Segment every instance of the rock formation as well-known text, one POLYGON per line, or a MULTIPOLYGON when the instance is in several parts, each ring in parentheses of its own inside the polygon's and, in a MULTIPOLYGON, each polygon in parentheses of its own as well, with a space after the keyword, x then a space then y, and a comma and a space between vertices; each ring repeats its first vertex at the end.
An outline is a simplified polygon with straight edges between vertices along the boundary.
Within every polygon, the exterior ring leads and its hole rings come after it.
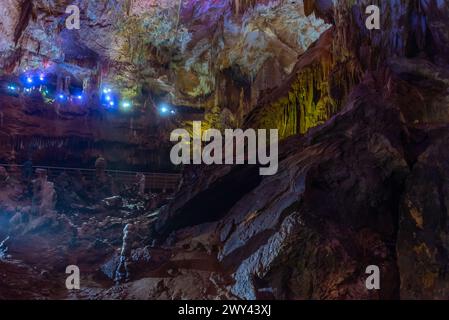
POLYGON ((168 1, 162 0, 74 1, 81 9, 81 31, 64 29, 65 3, 9 0, 0 5, 0 12, 9 12, 0 24, 0 80, 9 81, 22 72, 46 66, 49 75, 63 75, 78 87, 81 83, 91 95, 85 108, 55 104, 28 95, 0 95, 0 160, 9 163, 53 161, 55 165, 89 166, 95 170, 93 181, 64 173, 53 183, 42 176, 37 181, 34 200, 27 191, 30 177, 25 167, 21 177, 12 167, 0 168, 0 223, 0 239, 8 237, 8 258, 0 260, 0 273, 24 274, 23 280, 12 276, 4 285, 0 298, 201 299, 448 299, 449 293, 447 262, 449 154, 444 147, 449 138, 449 2, 445 0, 349 1, 315 0, 293 1, 282 0, 168 1), (131 168, 137 173, 146 169, 175 170, 168 160, 171 129, 189 126, 198 115, 206 128, 279 129, 279 172, 272 176, 260 176, 258 165, 186 165, 182 169, 182 182, 175 194, 151 194, 145 187, 149 180, 142 174, 132 175, 132 185, 116 185, 105 169, 110 166, 131 168), (133 101, 133 110, 128 113, 110 113, 93 102, 105 84, 120 90, 122 97, 133 101), (79 292, 68 293, 63 286, 63 270, 69 263, 84 266, 86 286, 79 292), (380 7, 380 30, 367 30, 365 8, 372 3, 380 7), (365 284, 367 267, 373 265, 380 267, 380 290, 369 290, 365 284), (176 116, 164 117, 157 112, 160 105, 176 108, 176 116), (36 207, 54 214, 38 221, 34 213, 36 207), (46 290, 23 292, 26 280, 46 290), (32 249, 40 249, 47 262, 39 262, 32 249))

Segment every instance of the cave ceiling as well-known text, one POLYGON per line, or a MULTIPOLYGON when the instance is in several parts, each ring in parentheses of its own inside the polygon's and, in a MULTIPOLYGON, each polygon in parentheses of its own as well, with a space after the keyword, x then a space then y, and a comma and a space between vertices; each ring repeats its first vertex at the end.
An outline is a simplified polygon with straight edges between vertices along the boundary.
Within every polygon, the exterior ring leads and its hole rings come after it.
MULTIPOLYGON (((244 1, 187 1, 144 0, 56 1, 39 0, 31 1, 5 0, 0 30, 4 35, 0 41, 0 51, 3 73, 14 73, 29 68, 38 68, 45 64, 52 63, 58 64, 76 79, 82 79, 101 69, 103 81, 115 86, 132 99, 149 92, 172 104, 211 107, 222 94, 218 93, 224 82, 246 83, 251 89, 251 97, 247 102, 247 112, 254 106, 261 91, 277 86, 292 72, 298 57, 330 26, 313 14, 306 16, 302 5, 296 1, 259 1, 248 4, 244 1), (69 4, 79 6, 81 13, 80 30, 67 30, 64 25, 67 15, 65 11, 69 4), (255 85, 251 86, 259 77, 265 78, 255 85)), ((224 102, 223 108, 234 108, 224 102)))

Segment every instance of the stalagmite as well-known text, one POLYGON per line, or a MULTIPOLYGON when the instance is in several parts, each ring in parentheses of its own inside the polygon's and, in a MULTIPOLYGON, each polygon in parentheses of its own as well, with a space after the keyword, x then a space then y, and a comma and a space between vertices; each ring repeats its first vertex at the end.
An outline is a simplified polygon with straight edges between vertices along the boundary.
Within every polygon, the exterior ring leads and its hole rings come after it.
POLYGON ((56 200, 56 194, 54 186, 54 183, 47 180, 47 171, 44 169, 36 169, 37 178, 33 182, 33 203, 34 211, 40 216, 48 214, 53 214, 55 206, 56 200))
POLYGON ((7 243, 10 239, 10 237, 8 235, 4 240, 0 242, 0 260, 8 257, 8 248, 7 243))
POLYGON ((130 275, 129 265, 131 256, 132 245, 135 238, 135 234, 136 228, 131 224, 127 224, 123 230, 123 235, 122 246, 120 256, 119 264, 116 271, 115 277, 115 281, 120 282, 125 281, 129 279, 130 275))

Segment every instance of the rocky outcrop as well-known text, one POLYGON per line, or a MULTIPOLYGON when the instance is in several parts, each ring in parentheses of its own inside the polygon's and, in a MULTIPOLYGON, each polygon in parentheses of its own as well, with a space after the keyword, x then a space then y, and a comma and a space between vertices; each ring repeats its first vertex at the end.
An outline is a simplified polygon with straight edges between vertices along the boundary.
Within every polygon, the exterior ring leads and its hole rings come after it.
POLYGON ((442 122, 448 119, 445 113, 447 77, 438 65, 447 64, 445 38, 448 34, 439 26, 444 25, 443 12, 448 10, 447 5, 435 1, 427 2, 401 1, 380 6, 381 30, 369 31, 365 26, 366 15, 363 9, 372 3, 368 1, 358 1, 356 5, 351 1, 339 1, 333 10, 330 1, 305 1, 305 14, 314 14, 334 24, 334 29, 326 32, 305 54, 301 55, 293 71, 286 80, 274 90, 268 92, 246 120, 246 127, 279 128, 281 138, 299 133, 304 134, 310 129, 325 122, 340 109, 352 87, 357 84, 366 72, 377 70, 386 62, 397 76, 389 85, 398 86, 390 91, 397 94, 395 103, 401 106, 401 110, 408 121, 442 122))
MULTIPOLYGON (((219 259, 233 274, 235 281, 231 291, 240 298, 253 299, 260 297, 267 290, 277 299, 370 298, 398 298, 399 275, 396 265, 394 244, 396 237, 399 201, 403 183, 409 171, 402 142, 408 133, 398 109, 379 99, 373 103, 379 93, 369 89, 370 84, 364 84, 354 91, 346 108, 329 122, 303 138, 295 137, 287 140, 281 148, 279 174, 264 179, 245 193, 243 197, 226 206, 227 210, 217 221, 217 231, 220 235, 220 248, 219 259), (365 268, 371 264, 380 265, 383 271, 385 287, 379 292, 368 292, 364 286, 365 268)), ((227 187, 236 183, 242 175, 237 175, 226 186, 225 177, 212 184, 197 183, 205 188, 182 207, 177 207, 177 219, 187 213, 195 198, 206 199, 209 191, 218 188, 225 195, 227 187)), ((210 221, 222 203, 217 201, 216 207, 200 208, 196 208, 195 217, 210 221)))
POLYGON ((337 72, 333 68, 332 45, 332 38, 335 30, 328 30, 300 58, 288 80, 260 100, 258 105, 246 120, 245 126, 250 128, 254 127, 263 128, 277 128, 281 139, 297 134, 304 134, 311 128, 323 123, 339 110, 342 100, 349 89, 356 81, 355 79, 338 79, 347 81, 343 83, 332 79, 331 73, 337 72), (343 86, 345 86, 344 90, 339 90, 343 86), (340 96, 337 98, 337 89, 340 96))
POLYGON ((7 11, 11 5, 12 13, 2 25, 7 36, 2 47, 3 67, 16 72, 26 67, 31 69, 50 61, 62 64, 69 73, 76 77, 99 73, 103 81, 117 86, 126 95, 142 102, 142 91, 151 91, 155 96, 168 100, 174 104, 228 108, 243 116, 254 106, 261 91, 278 85, 292 70, 297 58, 327 27, 323 21, 312 16, 306 18, 301 2, 262 0, 249 2, 228 0, 219 2, 201 1, 134 1, 122 0, 117 2, 99 1, 74 1, 71 5, 78 5, 81 11, 81 30, 69 30, 65 29, 66 4, 46 1, 25 1, 20 6, 18 1, 10 1, 1 6, 7 11), (246 84, 244 91, 236 93, 236 100, 226 101, 226 95, 220 92, 225 88, 229 94, 241 90, 242 84, 246 84), (244 95, 244 110, 241 110, 240 95, 244 95))
MULTIPOLYGON (((182 239, 185 229, 189 230, 199 223, 214 223, 213 231, 221 237, 211 242, 219 248, 217 257, 235 279, 230 289, 235 296, 245 299, 268 297, 280 299, 348 299, 447 298, 446 262, 447 250, 445 243, 446 225, 446 154, 443 147, 447 134, 447 83, 444 39, 447 35, 439 26, 446 23, 438 13, 448 8, 440 2, 401 1, 381 6, 383 30, 376 32, 364 29, 364 1, 355 3, 342 1, 333 14, 334 27, 326 33, 299 58, 294 70, 285 83, 267 95, 246 119, 248 127, 260 126, 280 129, 285 140, 281 146, 279 172, 274 176, 257 179, 257 174, 238 167, 206 168, 195 173, 198 178, 192 186, 183 188, 156 225, 154 235, 182 239), (370 265, 378 265, 381 271, 381 290, 370 291, 365 287, 366 269, 370 265), (228 197, 225 206, 214 205, 210 191, 215 195, 229 193, 232 185, 245 186, 249 189, 238 197, 228 197), (184 214, 191 223, 181 221, 184 214), (232 184, 225 183, 232 177, 232 184)), ((318 5, 308 1, 306 11, 319 10, 318 5)))
POLYGON ((58 75, 71 78, 71 82, 80 87, 87 83, 86 108, 73 107, 52 111, 55 107, 36 100, 14 101, 5 97, 6 106, 0 115, 2 145, 5 149, 3 161, 16 157, 20 161, 29 156, 29 144, 45 148, 48 154, 54 152, 45 145, 58 145, 62 141, 73 141, 58 151, 64 159, 67 149, 76 148, 77 162, 92 162, 92 154, 109 153, 108 160, 121 168, 132 166, 171 170, 161 164, 167 161, 168 135, 172 128, 185 125, 185 119, 159 119, 158 104, 164 102, 205 111, 204 122, 206 126, 219 128, 240 126, 262 97, 264 91, 277 88, 292 72, 299 56, 330 26, 314 15, 306 16, 301 2, 272 0, 244 1, 167 1, 163 0, 145 1, 76 1, 69 3, 80 7, 81 29, 68 30, 65 25, 67 2, 41 1, 16 1, 3 2, 0 8, 9 14, 0 24, 3 36, 0 45, 0 81, 12 79, 27 70, 43 69, 49 78, 58 75), (95 100, 97 89, 103 85, 113 86, 125 99, 133 100, 133 106, 139 109, 138 115, 125 114, 120 116, 100 114, 99 118, 95 100), (21 123, 29 128, 18 135, 16 128, 10 128, 4 123, 21 123), (48 125, 59 127, 51 133, 40 131, 48 125), (26 105, 25 115, 9 108, 20 109, 19 104, 26 105), (143 160, 143 153, 150 154, 151 161, 143 160))
POLYGON ((425 143, 429 146, 418 158, 405 184, 405 191, 401 199, 399 229, 397 246, 398 266, 401 277, 401 284, 400 288, 401 296, 405 299, 414 299, 418 297, 425 299, 446 299, 449 294, 447 271, 448 266, 447 262, 448 250, 447 242, 448 226, 447 222, 448 212, 448 185, 447 180, 448 174, 448 159, 447 148, 444 147, 448 138, 448 128, 445 126, 426 134, 422 132, 418 135, 420 143, 425 143))
POLYGON ((149 114, 135 113, 121 114, 99 110, 95 111, 77 106, 61 106, 55 110, 40 100, 29 97, 18 98, 6 96, 2 96, 2 110, 0 116, 0 163, 12 163, 21 164, 31 158, 35 164, 60 166, 84 167, 93 168, 95 160, 101 154, 108 160, 109 168, 150 168, 155 171, 175 169, 169 163, 169 144, 161 136, 166 136, 165 129, 175 126, 163 120, 156 120, 149 114))

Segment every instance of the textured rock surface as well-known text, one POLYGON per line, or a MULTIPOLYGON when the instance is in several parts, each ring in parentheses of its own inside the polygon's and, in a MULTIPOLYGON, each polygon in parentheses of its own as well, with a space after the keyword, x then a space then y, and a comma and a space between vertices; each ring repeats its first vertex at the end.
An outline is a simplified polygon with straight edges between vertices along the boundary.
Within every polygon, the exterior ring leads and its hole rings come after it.
POLYGON ((93 86, 107 84, 119 90, 124 98, 132 99, 144 115, 124 115, 122 119, 106 115, 91 118, 93 106, 89 109, 58 110, 58 116, 42 110, 49 108, 37 101, 5 101, 6 107, 2 109, 1 136, 4 156, 3 161, 16 157, 18 161, 29 156, 29 144, 36 144, 52 152, 47 146, 70 140, 76 153, 83 154, 81 161, 91 163, 91 156, 112 149, 128 149, 123 155, 113 151, 105 156, 119 167, 135 166, 168 169, 160 164, 167 161, 166 155, 168 136, 169 129, 183 124, 176 121, 157 119, 156 110, 158 101, 206 109, 205 125, 220 128, 229 125, 237 127, 254 107, 264 91, 279 86, 293 70, 299 55, 329 27, 323 20, 304 14, 302 3, 295 1, 254 1, 250 2, 220 1, 167 1, 163 0, 75 1, 69 3, 79 6, 81 13, 81 30, 67 30, 65 25, 67 1, 57 2, 44 0, 32 1, 9 0, 0 4, 0 9, 8 13, 1 23, 0 64, 0 76, 7 77, 28 70, 45 67, 48 73, 62 74, 81 84, 87 78, 93 86), (28 130, 18 133, 3 123, 19 123, 21 129, 25 124, 28 130), (48 124, 57 128, 52 132, 41 132, 48 124), (26 105, 25 114, 18 113, 18 105, 26 105), (148 162, 141 156, 151 153, 151 158, 148 162), (140 150, 139 155, 129 149, 140 150), (82 147, 86 144, 94 147, 82 147))
POLYGON ((401 203, 399 231, 397 246, 398 258, 398 265, 401 276, 401 297, 408 299, 419 297, 426 299, 446 299, 449 294, 447 271, 448 266, 447 261, 448 252, 447 238, 449 229, 447 224, 448 212, 448 155, 446 145, 448 137, 448 127, 443 127, 430 134, 419 137, 428 140, 429 146, 418 158, 411 173, 407 179, 405 190, 401 203))
POLYGON ((162 131, 167 127, 173 126, 161 121, 156 120, 149 114, 117 114, 105 112, 101 113, 75 106, 70 108, 64 107, 55 110, 39 100, 34 100, 28 97, 20 99, 6 96, 1 96, 2 106, 0 128, 0 163, 13 162, 21 164, 31 156, 34 163, 49 165, 81 167, 92 167, 99 154, 103 154, 108 160, 110 167, 118 167, 139 168, 152 167, 152 170, 171 169, 171 165, 164 165, 169 158, 169 146, 161 140, 162 131))
MULTIPOLYGON (((22 272, 39 286, 46 273, 37 275, 24 261, 36 262, 26 243, 44 253, 57 272, 69 258, 63 254, 75 238, 80 244, 73 258, 87 269, 87 286, 74 298, 188 299, 225 298, 250 299, 347 299, 448 298, 447 260, 448 254, 448 156, 445 146, 449 138, 448 117, 449 76, 448 71, 448 1, 390 1, 381 3, 381 31, 368 31, 364 26, 365 6, 372 1, 326 0, 288 1, 191 1, 180 3, 169 1, 85 1, 81 5, 89 32, 69 33, 60 30, 64 5, 54 5, 48 1, 25 2, 0 27, 18 26, 2 38, 3 73, 9 73, 32 61, 40 63, 43 58, 65 59, 66 69, 81 73, 98 72, 106 82, 122 84, 129 96, 141 96, 143 104, 153 98, 206 109, 206 127, 238 126, 279 129, 281 137, 279 171, 275 176, 261 177, 256 166, 186 166, 180 191, 168 205, 153 213, 115 208, 114 215, 96 206, 81 209, 96 215, 91 218, 72 216, 78 234, 71 239, 74 227, 64 219, 34 220, 24 227, 21 223, 28 217, 29 205, 18 198, 15 190, 0 192, 0 203, 19 236, 7 251, 22 260, 0 262, 1 281, 9 284, 3 274, 22 272), (111 279, 117 269, 124 224, 141 225, 126 245, 131 273, 128 283, 112 284, 111 279), (381 290, 366 290, 366 266, 378 265, 381 272, 381 290), (45 226, 67 228, 43 241, 40 236, 45 226), (44 27, 60 40, 54 41, 41 32, 44 27), (321 20, 304 17, 315 13, 321 20), (51 242, 62 243, 55 250, 51 242), (128 14, 118 17, 119 10, 128 14)), ((125 145, 129 141, 154 147, 161 138, 147 139, 148 121, 135 117, 132 131, 130 119, 116 119, 95 129, 94 138, 125 145), (109 133, 110 127, 119 128, 114 134, 109 133)), ((1 116, 9 121, 1 126, 16 135, 20 133, 20 124, 11 124, 12 114, 34 129, 28 135, 44 132, 51 123, 44 115, 29 115, 29 104, 16 109, 7 103, 1 116)), ((99 122, 62 112, 64 120, 55 135, 89 136, 99 122)), ((48 293, 29 292, 29 297, 71 297, 61 292, 57 276, 50 278, 48 293)), ((12 283, 21 287, 24 280, 12 277, 12 283)), ((21 293, 9 288, 11 297, 21 293)), ((0 228, 0 240, 7 236, 0 228)), ((44 272, 47 266, 37 265, 44 272)))
POLYGON ((305 16, 301 3, 294 1, 256 1, 249 6, 243 3, 236 9, 234 1, 183 1, 180 7, 180 2, 160 0, 150 1, 74 1, 81 9, 81 29, 69 31, 64 27, 66 3, 43 1, 24 1, 21 8, 12 0, 1 7, 7 10, 9 6, 14 7, 10 16, 2 25, 6 33, 2 53, 4 67, 14 70, 40 64, 47 60, 64 62, 72 73, 82 73, 84 67, 101 65, 103 81, 116 84, 131 95, 139 95, 141 90, 153 90, 161 95, 170 94, 169 100, 173 103, 234 109, 242 106, 238 103, 244 103, 245 108, 237 110, 244 115, 255 103, 261 90, 277 86, 292 70, 297 58, 327 27, 322 20, 305 16), (236 92, 236 100, 227 101, 223 90, 236 92), (244 101, 240 101, 240 84, 245 84, 244 101))
MULTIPOLYGON (((304 131, 322 122, 326 124, 311 129, 303 138, 296 136, 285 140, 281 149, 279 174, 258 181, 256 171, 239 180, 245 169, 233 168, 206 169, 198 173, 194 187, 182 188, 177 198, 160 220, 155 229, 162 235, 187 226, 196 218, 209 223, 215 220, 220 237, 218 258, 232 273, 235 281, 230 291, 240 298, 253 299, 267 295, 280 299, 417 298, 447 299, 446 261, 447 249, 445 244, 446 224, 446 153, 443 147, 447 133, 447 86, 445 46, 441 25, 447 24, 439 13, 447 11, 447 3, 433 1, 420 3, 408 1, 398 1, 382 7, 384 28, 379 32, 365 32, 362 5, 353 6, 343 0, 334 12, 335 28, 322 35, 319 41, 300 57, 294 71, 286 82, 275 90, 248 118, 248 128, 260 122, 284 130, 287 136, 304 131), (212 194, 229 193, 232 188, 226 182, 232 175, 235 186, 245 182, 249 190, 226 202, 225 208, 208 200, 212 194), (365 268, 372 264, 379 265, 382 275, 381 290, 373 292, 365 289, 365 268), (404 19, 411 16, 414 23, 404 24, 404 19), (320 110, 332 110, 320 119, 320 110), (320 121, 301 122, 302 117, 320 121), (300 92, 307 87, 309 95, 300 92), (184 214, 188 221, 180 223, 184 214), (276 107, 281 117, 276 118, 276 107)), ((310 1, 306 10, 319 10, 310 1)))
MULTIPOLYGON (((395 241, 399 199, 404 180, 409 170, 404 154, 402 139, 408 134, 397 108, 389 106, 383 101, 372 102, 379 93, 371 92, 367 83, 353 93, 348 106, 327 124, 303 138, 289 138, 281 148, 279 174, 262 180, 256 187, 252 187, 243 197, 234 201, 218 224, 222 249, 219 254, 220 261, 234 271, 235 283, 231 291, 239 297, 250 299, 259 298, 259 289, 270 288, 274 297, 279 299, 362 298, 398 298, 399 279, 395 259, 395 241), (385 286, 381 292, 368 292, 364 286, 365 266, 376 264, 382 267, 385 286)), ((179 218, 188 213, 196 198, 205 199, 210 191, 218 188, 225 195, 227 185, 219 181, 211 185, 205 183, 203 189, 177 213, 179 218)), ((213 218, 209 214, 221 210, 222 202, 216 201, 214 207, 196 208, 195 215, 204 219, 213 218)))

